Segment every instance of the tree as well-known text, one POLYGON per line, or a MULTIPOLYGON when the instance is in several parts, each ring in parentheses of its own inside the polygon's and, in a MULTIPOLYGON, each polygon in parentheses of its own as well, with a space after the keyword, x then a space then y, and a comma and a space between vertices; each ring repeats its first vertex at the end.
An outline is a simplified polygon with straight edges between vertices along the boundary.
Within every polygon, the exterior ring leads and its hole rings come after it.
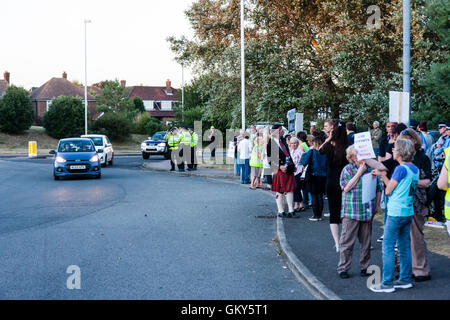
POLYGON ((90 131, 106 135, 113 141, 122 141, 126 139, 130 135, 132 128, 132 121, 128 118, 122 113, 107 112, 101 117, 93 122, 92 127, 90 131))
POLYGON ((14 86, 10 86, 0 100, 0 127, 1 131, 11 133, 19 133, 30 128, 34 120, 34 114, 31 102, 29 98, 28 93, 25 89, 14 86))
POLYGON ((143 134, 150 136, 154 134, 154 133, 158 131, 162 131, 164 128, 161 122, 157 119, 152 117, 146 112, 145 111, 137 122, 135 128, 136 133, 143 134))
POLYGON ((129 97, 129 91, 126 87, 121 85, 117 79, 113 81, 108 81, 102 82, 101 90, 102 94, 97 96, 96 97, 98 104, 97 111, 102 112, 127 113, 134 110, 134 105, 133 101, 129 97))
POLYGON ((43 125, 50 136, 58 139, 76 136, 78 136, 84 133, 85 122, 84 113, 85 112, 82 99, 78 97, 66 96, 60 96, 53 99, 48 111, 44 114, 43 121, 43 125))

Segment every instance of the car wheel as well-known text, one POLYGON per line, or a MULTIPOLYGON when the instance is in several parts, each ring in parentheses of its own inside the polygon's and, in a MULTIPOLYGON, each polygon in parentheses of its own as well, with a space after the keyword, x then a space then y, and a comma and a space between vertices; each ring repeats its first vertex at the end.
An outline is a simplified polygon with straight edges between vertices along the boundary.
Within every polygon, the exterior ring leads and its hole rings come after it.
POLYGON ((112 166, 113 164, 114 157, 114 153, 113 153, 109 162, 108 161, 108 165, 112 166))
POLYGON ((101 174, 98 175, 94 177, 97 179, 101 179, 101 174))
POLYGON ((164 158, 166 159, 170 159, 170 157, 169 153, 165 153, 167 154, 164 154, 164 158))
POLYGON ((60 177, 55 175, 54 176, 54 180, 56 180, 56 181, 60 179, 60 177))
POLYGON ((142 153, 143 159, 149 159, 150 155, 150 154, 144 152, 142 153))

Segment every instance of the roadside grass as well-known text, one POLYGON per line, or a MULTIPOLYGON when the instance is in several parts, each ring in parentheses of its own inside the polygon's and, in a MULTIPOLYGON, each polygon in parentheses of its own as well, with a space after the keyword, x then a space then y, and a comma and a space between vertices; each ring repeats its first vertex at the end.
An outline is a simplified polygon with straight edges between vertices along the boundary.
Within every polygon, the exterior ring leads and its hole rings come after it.
MULTIPOLYGON (((0 154, 28 154, 28 141, 37 141, 38 154, 48 154, 49 151, 56 148, 59 140, 46 135, 44 127, 32 126, 31 128, 20 134, 9 134, 0 132, 0 154)), ((133 134, 126 140, 121 142, 113 141, 112 142, 115 152, 126 153, 140 153, 140 143, 149 137, 145 135, 133 134)))
MULTIPOLYGON (((425 226, 424 229, 424 235, 428 250, 435 253, 446 256, 450 259, 450 238, 446 230, 446 229, 437 228, 425 226)), ((380 210, 378 214, 375 217, 375 219, 383 224, 384 220, 384 211, 380 210)))

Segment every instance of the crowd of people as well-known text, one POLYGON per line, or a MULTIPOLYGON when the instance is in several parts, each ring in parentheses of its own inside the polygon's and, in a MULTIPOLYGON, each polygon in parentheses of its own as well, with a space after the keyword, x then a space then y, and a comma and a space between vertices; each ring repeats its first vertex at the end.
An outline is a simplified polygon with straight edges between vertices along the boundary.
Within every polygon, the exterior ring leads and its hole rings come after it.
POLYGON ((265 188, 274 192, 278 216, 282 218, 298 218, 300 213, 311 206, 313 213, 309 221, 318 222, 328 215, 331 235, 334 241, 334 249, 339 255, 337 271, 340 278, 348 279, 354 244, 357 238, 361 245, 360 264, 361 276, 369 276, 367 269, 370 264, 372 221, 380 208, 384 208, 384 235, 376 241, 382 242, 383 275, 381 283, 370 288, 373 292, 392 292, 399 288, 405 289, 412 287, 412 279, 417 282, 431 280, 431 270, 427 257, 427 248, 423 232, 426 219, 431 217, 446 228, 450 236, 450 191, 445 192, 450 184, 448 171, 450 154, 450 123, 439 123, 439 136, 435 142, 427 127, 427 121, 417 122, 411 119, 409 127, 402 123, 387 122, 385 136, 378 121, 374 121, 370 134, 376 158, 360 160, 354 142, 357 129, 353 123, 332 119, 325 121, 322 132, 312 126, 309 134, 305 132, 290 133, 278 124, 271 127, 251 126, 249 131, 242 130, 234 139, 235 175, 240 176, 241 184, 250 184, 250 189, 265 188), (375 188, 375 196, 368 200, 363 197, 363 177, 370 178, 375 188), (329 212, 324 213, 324 200, 328 201, 329 212), (445 206, 445 218, 442 212, 445 206))

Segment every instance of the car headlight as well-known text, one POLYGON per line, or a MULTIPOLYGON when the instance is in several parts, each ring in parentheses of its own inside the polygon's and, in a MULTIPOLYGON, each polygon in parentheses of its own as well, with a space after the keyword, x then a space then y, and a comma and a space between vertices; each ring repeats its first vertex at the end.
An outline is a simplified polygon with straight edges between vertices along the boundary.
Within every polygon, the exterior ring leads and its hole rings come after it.
POLYGON ((95 155, 90 158, 90 162, 98 162, 99 160, 99 159, 98 155, 95 155))
POLYGON ((61 163, 65 163, 66 161, 66 159, 62 158, 64 157, 58 156, 56 158, 56 162, 61 163))
POLYGON ((163 141, 163 143, 159 143, 158 146, 160 147, 164 147, 166 145, 163 141))
POLYGON ((141 142, 141 147, 146 147, 147 144, 144 142, 142 144, 141 142))

